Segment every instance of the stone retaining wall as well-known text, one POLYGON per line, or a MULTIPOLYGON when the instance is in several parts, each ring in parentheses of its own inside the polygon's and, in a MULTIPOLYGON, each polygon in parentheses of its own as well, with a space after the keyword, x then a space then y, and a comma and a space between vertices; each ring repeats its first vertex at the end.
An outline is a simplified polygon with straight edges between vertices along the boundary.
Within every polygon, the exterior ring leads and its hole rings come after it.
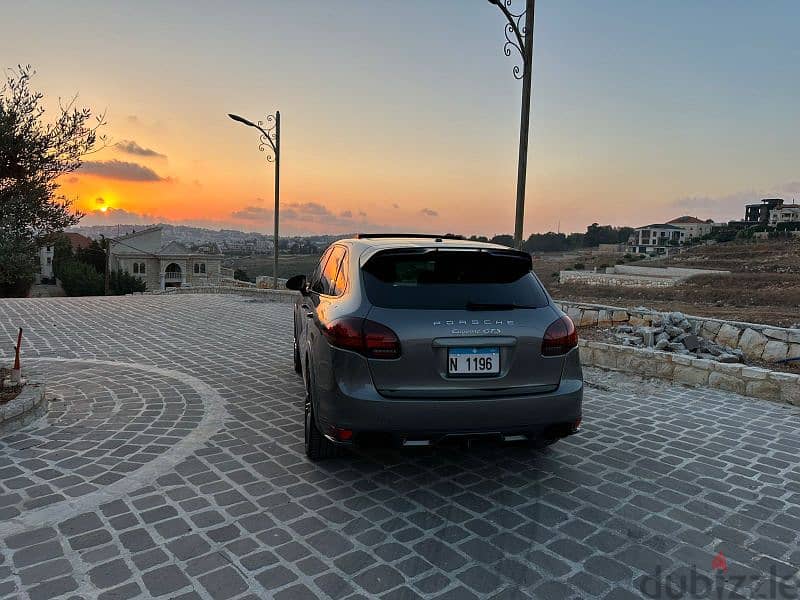
POLYGON ((44 413, 48 407, 45 398, 46 387, 41 376, 33 372, 26 371, 25 375, 27 382, 18 396, 12 400, 0 406, 0 435, 14 431, 29 424, 44 413))
POLYGON ((621 264, 606 268, 605 272, 629 275, 652 277, 664 277, 686 279, 698 275, 730 275, 731 271, 719 270, 699 269, 675 267, 648 267, 633 265, 625 265, 621 264))
POLYGON ((589 285, 660 288, 673 286, 693 276, 703 274, 730 275, 730 271, 667 267, 650 267, 620 264, 606 268, 604 272, 584 271, 559 271, 559 283, 576 283, 589 285))
MULTIPOLYGON (((741 349, 746 358, 752 360, 761 360, 769 363, 800 356, 800 329, 792 329, 760 324, 730 321, 686 315, 686 317, 692 324, 696 334, 722 345, 741 349)), ((653 319, 661 318, 663 313, 646 309, 631 309, 609 306, 556 301, 557 305, 572 318, 577 326, 610 326, 626 323, 635 326, 651 326, 653 319)))
POLYGON ((644 349, 585 340, 579 340, 580 359, 584 365, 632 373, 646 377, 655 377, 683 384, 700 386, 732 392, 751 397, 800 406, 800 375, 779 372, 736 364, 729 364, 649 349, 644 349))
POLYGON ((559 283, 576 283, 600 286, 661 288, 674 286, 678 280, 677 278, 663 277, 639 276, 625 275, 606 273, 597 273, 589 271, 560 271, 559 276, 559 283))
POLYGON ((266 301, 277 302, 293 303, 296 299, 298 292, 287 290, 279 290, 255 288, 227 287, 228 286, 196 286, 190 287, 172 288, 159 294, 225 294, 240 295, 246 297, 255 297, 260 298, 266 301))

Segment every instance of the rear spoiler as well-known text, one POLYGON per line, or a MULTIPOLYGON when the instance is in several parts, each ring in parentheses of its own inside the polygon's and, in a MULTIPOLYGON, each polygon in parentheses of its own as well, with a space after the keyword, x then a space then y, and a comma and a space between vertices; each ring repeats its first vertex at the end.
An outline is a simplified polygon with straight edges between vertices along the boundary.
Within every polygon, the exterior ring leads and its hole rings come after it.
POLYGON ((442 240, 446 239, 451 240, 466 240, 464 236, 452 234, 439 235, 433 234, 407 233, 357 233, 355 236, 356 239, 380 239, 403 238, 426 239, 442 240))
POLYGON ((532 257, 529 253, 519 250, 508 248, 460 247, 411 247, 409 248, 368 249, 360 256, 360 264, 363 268, 372 258, 381 255, 418 255, 427 254, 433 252, 479 252, 489 254, 495 256, 503 256, 520 260, 525 261, 529 270, 532 270, 532 257))

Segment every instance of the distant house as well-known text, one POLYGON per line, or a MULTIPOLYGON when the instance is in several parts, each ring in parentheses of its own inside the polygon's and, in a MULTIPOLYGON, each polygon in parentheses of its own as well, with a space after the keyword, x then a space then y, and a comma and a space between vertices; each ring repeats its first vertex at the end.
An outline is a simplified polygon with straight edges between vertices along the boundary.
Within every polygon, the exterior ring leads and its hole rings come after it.
POLYGON ((92 241, 89 237, 83 235, 75 232, 65 232, 63 235, 69 240, 73 253, 79 249, 83 249, 87 248, 91 245, 92 241))
POLYGON ((635 228, 633 233, 629 239, 628 244, 632 252, 643 254, 670 254, 670 249, 681 244, 686 235, 682 228, 675 225, 667 224, 652 224, 641 227, 635 228))
POLYGON ((672 225, 680 228, 684 235, 681 236, 681 244, 685 243, 693 239, 700 238, 707 235, 712 232, 714 228, 721 227, 725 227, 727 223, 716 223, 712 220, 702 220, 696 217, 690 216, 682 216, 667 222, 668 225, 672 225))
POLYGON ((148 290, 163 290, 170 287, 195 286, 218 283, 222 276, 222 255, 194 252, 178 241, 162 244, 162 227, 157 226, 110 240, 110 254, 109 261, 111 269, 125 271, 144 281, 148 290))
POLYGON ((782 204, 781 206, 770 210, 769 215, 769 224, 772 226, 776 226, 782 223, 800 222, 800 205, 794 204, 790 205, 782 204))
POLYGON ((40 246, 39 251, 40 269, 35 281, 38 283, 42 283, 52 280, 54 276, 53 267, 54 247, 52 243, 48 242, 47 244, 40 246))
POLYGON ((769 199, 762 199, 760 203, 747 204, 745 207, 745 216, 744 221, 748 224, 769 224, 771 211, 780 208, 784 205, 784 200, 779 198, 771 198, 769 199))
MULTIPOLYGON (((52 281, 54 277, 53 267, 54 251, 54 243, 50 241, 41 246, 39 249, 40 271, 37 276, 37 283, 41 283, 45 281, 52 281)), ((89 247, 91 243, 92 239, 77 233, 68 232, 61 234, 68 239, 74 253, 77 249, 83 249, 89 247)))

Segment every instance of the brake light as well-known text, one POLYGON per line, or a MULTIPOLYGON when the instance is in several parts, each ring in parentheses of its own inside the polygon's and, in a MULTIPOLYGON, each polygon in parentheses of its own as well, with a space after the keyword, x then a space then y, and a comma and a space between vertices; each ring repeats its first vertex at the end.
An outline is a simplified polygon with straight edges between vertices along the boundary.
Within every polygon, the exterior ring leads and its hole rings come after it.
POLYGON ((345 349, 361 352, 363 348, 363 342, 361 332, 362 319, 356 318, 343 318, 332 322, 323 328, 323 332, 329 343, 334 346, 345 349))
POLYGON ((571 318, 565 315, 561 317, 550 325, 545 332, 542 343, 542 356, 554 356, 563 355, 576 346, 578 342, 577 331, 571 318))
POLYGON ((394 359, 400 356, 400 342, 394 331, 382 324, 366 319, 347 317, 335 320, 323 328, 323 332, 330 345, 337 347, 358 352, 370 358, 394 359))
POLYGON ((400 345, 398 337, 393 330, 379 323, 368 320, 364 320, 362 330, 364 344, 367 355, 376 358, 396 358, 400 356, 400 345))

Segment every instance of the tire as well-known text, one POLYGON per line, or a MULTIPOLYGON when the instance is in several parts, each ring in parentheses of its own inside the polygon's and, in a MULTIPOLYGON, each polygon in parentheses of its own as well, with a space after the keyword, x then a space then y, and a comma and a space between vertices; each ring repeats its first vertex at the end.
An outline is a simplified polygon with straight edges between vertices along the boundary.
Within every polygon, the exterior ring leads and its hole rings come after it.
POLYGON ((307 392, 305 401, 304 422, 304 433, 305 451, 306 455, 310 460, 315 461, 339 457, 343 454, 343 449, 325 438, 319 430, 316 424, 313 409, 313 404, 311 392, 311 383, 307 384, 307 392))

